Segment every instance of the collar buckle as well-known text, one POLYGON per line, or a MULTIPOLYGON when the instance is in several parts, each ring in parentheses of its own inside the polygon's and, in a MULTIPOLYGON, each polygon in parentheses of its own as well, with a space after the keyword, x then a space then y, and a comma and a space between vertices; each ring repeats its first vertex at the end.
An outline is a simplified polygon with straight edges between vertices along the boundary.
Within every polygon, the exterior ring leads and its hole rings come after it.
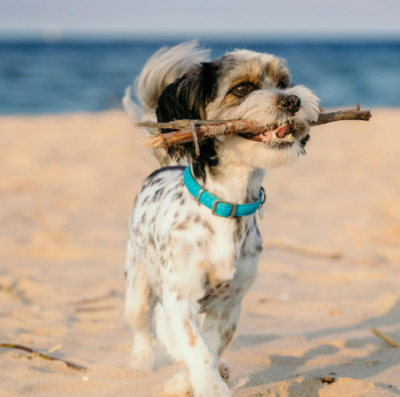
POLYGON ((216 213, 218 203, 222 203, 227 204, 232 206, 232 209, 230 215, 226 218, 230 219, 234 218, 236 212, 237 204, 235 203, 230 202, 221 200, 215 200, 212 206, 212 214, 216 216, 221 216, 216 213))

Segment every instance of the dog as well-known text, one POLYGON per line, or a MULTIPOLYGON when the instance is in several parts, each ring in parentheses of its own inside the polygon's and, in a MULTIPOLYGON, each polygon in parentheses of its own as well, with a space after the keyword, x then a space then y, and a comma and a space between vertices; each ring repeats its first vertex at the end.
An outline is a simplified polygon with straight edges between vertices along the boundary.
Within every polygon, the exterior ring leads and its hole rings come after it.
MULTIPOLYGON (((242 299, 256 278, 258 261, 263 245, 257 222, 256 209, 260 210, 265 199, 261 185, 267 169, 291 163, 305 153, 305 146, 309 138, 309 123, 317 120, 320 110, 318 98, 306 86, 293 86, 285 61, 273 55, 244 50, 236 50, 212 61, 208 60, 208 52, 191 42, 160 50, 145 65, 137 81, 137 95, 144 109, 134 104, 128 88, 123 101, 126 110, 141 121, 164 122, 182 119, 225 120, 244 119, 266 127, 264 132, 256 136, 234 134, 200 141, 200 153, 197 157, 193 142, 169 147, 167 151, 155 149, 154 153, 162 166, 145 179, 135 200, 133 212, 130 218, 125 269, 126 287, 126 316, 133 330, 133 347, 130 367, 137 370, 152 369, 154 360, 153 349, 155 341, 152 324, 155 319, 155 333, 172 358, 185 364, 185 368, 167 383, 165 390, 168 395, 203 397, 230 397, 227 385, 230 370, 221 357, 234 335, 240 315, 242 299)), ((155 129, 146 129, 146 135, 153 136, 159 132, 155 129)), ((161 128, 161 134, 172 131, 161 128)))

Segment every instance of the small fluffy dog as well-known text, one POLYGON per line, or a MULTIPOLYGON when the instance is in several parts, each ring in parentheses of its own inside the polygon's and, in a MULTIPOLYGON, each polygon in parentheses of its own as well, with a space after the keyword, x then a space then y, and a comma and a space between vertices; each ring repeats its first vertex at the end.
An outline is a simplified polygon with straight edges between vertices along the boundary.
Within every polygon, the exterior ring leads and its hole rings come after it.
MULTIPOLYGON (((139 109, 131 100, 129 88, 124 99, 124 107, 143 121, 167 122, 176 119, 216 119, 221 120, 244 119, 266 126, 265 132, 255 137, 245 135, 233 135, 200 141, 200 157, 196 156, 193 142, 171 147, 167 151, 155 150, 156 156, 164 167, 152 173, 144 182, 136 198, 129 224, 130 236, 128 243, 125 269, 126 283, 126 314, 134 333, 131 367, 135 369, 151 369, 154 361, 152 322, 154 317, 156 333, 172 358, 185 363, 185 368, 167 383, 166 392, 171 395, 192 395, 196 397, 225 397, 230 395, 226 382, 229 377, 228 367, 221 360, 222 353, 233 338, 241 311, 242 299, 256 278, 259 255, 262 250, 262 240, 257 224, 256 213, 246 216, 222 217, 215 214, 190 193, 183 178, 185 167, 175 164, 186 159, 190 164, 191 175, 203 189, 227 203, 244 204, 260 200, 260 189, 267 167, 274 167, 290 163, 305 152, 304 148, 309 138, 309 123, 317 120, 320 110, 317 97, 305 86, 292 86, 288 69, 284 61, 270 54, 263 54, 245 50, 236 50, 212 61, 207 60, 208 52, 197 47, 195 43, 185 43, 172 48, 159 50, 146 64, 137 81, 137 94, 144 110, 139 109), (203 322, 199 322, 199 314, 204 314, 203 322)), ((146 133, 151 136, 159 131, 149 128, 146 133)))

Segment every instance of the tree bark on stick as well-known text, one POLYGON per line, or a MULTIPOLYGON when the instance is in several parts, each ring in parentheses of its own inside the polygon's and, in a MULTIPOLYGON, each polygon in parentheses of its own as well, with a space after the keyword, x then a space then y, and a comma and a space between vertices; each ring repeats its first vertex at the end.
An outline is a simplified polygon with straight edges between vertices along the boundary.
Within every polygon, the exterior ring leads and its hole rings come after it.
MULTIPOLYGON (((247 134, 258 135, 268 129, 273 130, 274 126, 269 127, 257 125, 255 122, 251 122, 244 120, 231 120, 227 121, 221 120, 178 120, 167 123, 136 123, 135 126, 144 127, 169 129, 180 129, 177 131, 162 134, 160 133, 154 137, 148 138, 144 146, 148 148, 157 148, 168 149, 170 146, 184 143, 193 142, 193 134, 191 124, 194 124, 198 141, 223 135, 240 134, 247 134)), ((368 121, 372 115, 369 110, 361 111, 357 103, 357 109, 353 109, 335 112, 325 113, 321 113, 317 121, 309 124, 310 127, 321 125, 336 121, 347 120, 361 120, 368 121)), ((290 127, 295 128, 295 126, 290 127)))

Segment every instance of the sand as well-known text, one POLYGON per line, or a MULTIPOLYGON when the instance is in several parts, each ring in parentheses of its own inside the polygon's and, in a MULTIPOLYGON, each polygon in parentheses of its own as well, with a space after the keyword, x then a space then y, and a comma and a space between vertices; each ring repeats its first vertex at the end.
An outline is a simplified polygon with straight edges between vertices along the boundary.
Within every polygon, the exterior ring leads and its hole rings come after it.
MULTIPOLYGON (((259 223, 266 247, 261 256, 259 278, 244 301, 244 308, 237 333, 225 356, 231 368, 231 387, 233 396, 274 397, 323 397, 396 396, 400 394, 400 350, 388 345, 370 331, 374 326, 400 343, 400 110, 375 109, 370 122, 341 122, 315 128, 305 157, 291 167, 269 171, 264 185, 268 194, 264 219, 259 223), (328 377, 335 378, 331 385, 319 379, 328 377)), ((162 384, 179 369, 181 365, 169 363, 162 348, 158 348, 158 368, 151 374, 130 372, 127 368, 131 346, 131 333, 123 315, 124 292, 123 269, 127 224, 134 197, 142 181, 158 164, 143 146, 144 139, 120 110, 101 113, 46 116, 13 116, 0 118, 0 342, 22 344, 87 367, 87 372, 76 371, 59 362, 50 362, 21 351, 0 348, 0 396, 136 396, 162 396, 162 384)))

